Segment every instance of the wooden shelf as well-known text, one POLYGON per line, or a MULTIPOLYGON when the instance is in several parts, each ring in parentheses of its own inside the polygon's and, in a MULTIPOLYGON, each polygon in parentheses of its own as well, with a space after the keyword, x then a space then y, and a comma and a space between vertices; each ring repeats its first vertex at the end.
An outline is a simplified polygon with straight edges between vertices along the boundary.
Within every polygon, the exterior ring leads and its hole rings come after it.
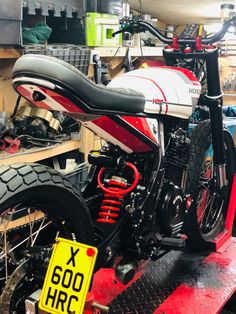
POLYGON ((0 59, 15 59, 19 58, 22 54, 22 52, 21 51, 14 48, 5 48, 1 47, 0 50, 0 59))
MULTIPOLYGON (((102 57, 111 57, 115 55, 116 53, 116 57, 125 57, 127 53, 128 47, 96 47, 91 49, 92 55, 97 54, 101 55, 99 56, 102 57)), ((160 46, 156 47, 142 47, 142 50, 140 47, 134 48, 136 47, 130 47, 130 55, 133 56, 162 56, 162 52, 163 46, 160 46)), ((7 48, 1 47, 0 50, 0 59, 15 59, 19 58, 22 54, 22 53, 21 49, 11 48, 7 48)))
POLYGON ((78 140, 72 140, 70 141, 66 141, 60 144, 57 144, 52 146, 40 148, 22 149, 17 153, 15 154, 11 154, 4 152, 0 152, 0 163, 1 165, 5 164, 22 163, 20 162, 29 163, 35 162, 52 157, 80 148, 80 141, 78 140))
MULTIPOLYGON (((117 57, 125 57, 127 53, 128 47, 96 47, 93 49, 91 49, 91 55, 97 54, 101 57, 113 57, 114 55, 117 57)), ((139 48, 141 47, 134 48, 136 47, 130 47, 130 56, 147 56, 152 57, 150 56, 158 57, 163 56, 162 49, 163 51, 163 46, 160 46, 156 47, 145 47, 139 48)))

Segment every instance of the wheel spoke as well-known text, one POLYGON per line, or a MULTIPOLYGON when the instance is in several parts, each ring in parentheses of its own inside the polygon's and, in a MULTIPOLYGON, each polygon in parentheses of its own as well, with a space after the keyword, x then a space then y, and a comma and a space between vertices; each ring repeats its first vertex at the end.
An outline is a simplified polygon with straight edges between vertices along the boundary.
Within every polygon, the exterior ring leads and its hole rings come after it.
POLYGON ((201 122, 192 130, 191 137, 191 155, 189 163, 189 172, 186 187, 186 192, 190 194, 193 199, 193 203, 186 215, 185 224, 185 228, 188 239, 187 244, 191 250, 196 250, 209 248, 209 245, 223 230, 226 219, 227 210, 233 178, 235 166, 235 146, 231 135, 227 130, 223 130, 225 153, 224 160, 226 171, 227 184, 221 189, 217 183, 218 180, 215 162, 214 150, 212 142, 211 124, 209 120, 201 122))
MULTIPOLYGON (((211 201, 211 199, 209 195, 211 193, 207 193, 207 192, 208 191, 203 191, 206 192, 206 193, 204 193, 204 197, 201 198, 201 202, 201 203, 198 203, 202 205, 201 206, 200 208, 202 209, 201 212, 200 216, 198 216, 199 218, 199 222, 204 220, 202 219, 204 216, 206 212, 206 210, 208 207, 211 201), (202 202, 203 203, 204 200, 204 205, 201 204, 202 202)), ((198 206, 199 209, 199 205, 198 206)))
POLYGON ((33 232, 31 221, 31 214, 29 206, 27 209, 29 222, 29 228, 30 230, 28 239, 27 246, 29 246, 29 242, 33 243, 32 242, 32 230, 33 232))
POLYGON ((224 201, 222 201, 220 208, 217 213, 217 211, 215 211, 215 214, 217 214, 217 216, 214 220, 214 222, 213 227, 214 227, 218 220, 223 210, 224 201))
MULTIPOLYGON (((30 246, 41 245, 43 239, 44 244, 44 236, 41 239, 41 235, 46 234, 45 230, 49 229, 51 232, 52 221, 40 210, 30 207, 26 207, 17 205, 14 209, 6 209, 0 216, 0 228, 2 243, 0 247, 0 259, 2 266, 0 280, 1 285, 0 298, 4 295, 4 306, 9 309, 14 303, 14 308, 18 311, 8 312, 11 313, 22 313, 24 306, 24 298, 22 298, 22 290, 24 286, 25 296, 29 295, 36 287, 37 282, 32 272, 31 276, 31 282, 30 286, 27 281, 23 284, 18 278, 19 274, 15 270, 22 265, 25 259, 22 259, 23 255, 23 250, 30 246), (13 214, 17 212, 17 210, 25 210, 25 216, 14 220, 13 214), (8 292, 9 282, 15 283, 12 289, 10 293, 8 292), (19 288, 19 299, 15 299, 15 293, 17 294, 19 288)), ((59 231, 49 234, 49 243, 53 245, 55 237, 59 235, 59 231)), ((5 309, 3 313, 6 313, 5 309)))
POLYGON ((207 233, 215 227, 217 223, 220 218, 222 212, 223 204, 221 204, 220 209, 217 205, 218 197, 214 191, 212 190, 213 188, 211 184, 213 177, 214 172, 213 168, 213 164, 212 160, 208 160, 204 162, 202 171, 200 179, 199 186, 200 190, 198 199, 200 199, 197 203, 198 213, 200 210, 200 215, 198 214, 198 220, 199 226, 203 233, 207 233))
MULTIPOLYGON (((5 271, 5 277, 7 281, 8 275, 8 266, 7 251, 7 227, 8 223, 4 223, 4 251, 3 249, 5 256, 4 255, 5 271)), ((7 222, 6 218, 5 221, 7 222)))
POLYGON ((212 194, 211 187, 211 183, 213 176, 213 164, 212 160, 209 160, 209 159, 204 162, 202 172, 200 178, 199 186, 200 190, 198 198, 200 199, 197 203, 197 208, 199 213, 199 207, 200 209, 200 217, 198 214, 198 220, 200 229, 204 231, 204 228, 212 228, 211 223, 214 219, 216 210, 214 208, 214 204, 215 196, 216 195, 212 194))
MULTIPOLYGON (((23 240, 19 243, 13 247, 7 252, 3 254, 0 255, 0 259, 4 258, 16 249, 23 244, 28 241, 29 237, 27 237, 27 238, 23 240)), ((51 221, 48 222, 48 223, 43 226, 42 226, 40 231, 44 230, 47 227, 51 224, 51 221)), ((39 232, 38 230, 34 232, 33 231, 32 236, 33 236, 37 234, 37 236, 39 232)))
MULTIPOLYGON (((27 246, 33 246, 36 240, 36 239, 33 239, 33 232, 38 212, 36 209, 32 214, 32 210, 29 206, 27 210, 28 214, 28 219, 30 232, 29 235, 27 246)), ((40 226, 41 227, 44 222, 46 217, 44 215, 44 218, 40 226)), ((39 227, 36 237, 37 238, 38 235, 40 231, 41 231, 39 227)))
POLYGON ((46 216, 45 216, 40 225, 40 226, 35 234, 35 236, 31 244, 31 246, 35 246, 34 245, 38 237, 40 231, 44 229, 43 226, 44 223, 46 219, 46 216))
POLYGON ((208 200, 205 207, 204 214, 205 214, 201 224, 200 227, 204 228, 205 227, 209 227, 209 225, 208 220, 209 220, 212 209, 212 208, 214 201, 214 197, 208 194, 208 200))
MULTIPOLYGON (((79 230, 79 225, 78 221, 85 226, 89 218, 84 201, 67 179, 53 169, 39 164, 17 164, 9 166, 5 165, 1 167, 0 182, 0 186, 3 193, 0 202, 0 293, 1 313, 26 313, 25 302, 26 298, 37 290, 42 287, 46 268, 43 260, 50 256, 52 247, 55 243, 55 239, 56 235, 64 236, 69 239, 73 239, 72 233, 74 233, 74 238, 78 240, 79 230), (70 213, 77 209, 76 218, 73 220, 70 213), (31 256, 27 260, 27 251, 31 256), (40 261, 35 262, 38 257, 40 257, 40 261)), ((88 242, 93 238, 93 234, 92 225, 88 224, 81 235, 81 241, 88 242)))
MULTIPOLYGON (((218 202, 220 196, 215 192, 211 191, 209 187, 205 189, 201 189, 199 193, 199 200, 197 203, 198 213, 199 213, 200 210, 200 215, 198 214, 198 220, 200 229, 202 230, 206 229, 207 230, 214 228, 220 218, 223 208, 224 201, 222 199, 220 206, 218 204, 217 206, 218 202)), ((209 182, 207 186, 210 186, 209 182)), ((203 185, 200 186, 203 187, 203 185)))

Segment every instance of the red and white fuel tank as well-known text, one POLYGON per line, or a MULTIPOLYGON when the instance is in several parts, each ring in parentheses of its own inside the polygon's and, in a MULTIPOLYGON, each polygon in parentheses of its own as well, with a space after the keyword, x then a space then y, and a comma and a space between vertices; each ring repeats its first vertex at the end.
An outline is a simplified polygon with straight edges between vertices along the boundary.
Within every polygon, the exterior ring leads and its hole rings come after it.
POLYGON ((109 87, 123 87, 137 90, 142 92, 146 99, 145 108, 145 112, 161 114, 173 116, 185 119, 188 119, 193 112, 198 101, 201 91, 201 85, 193 73, 187 69, 175 67, 167 67, 156 67, 140 69, 129 72, 113 79, 109 85, 109 87))

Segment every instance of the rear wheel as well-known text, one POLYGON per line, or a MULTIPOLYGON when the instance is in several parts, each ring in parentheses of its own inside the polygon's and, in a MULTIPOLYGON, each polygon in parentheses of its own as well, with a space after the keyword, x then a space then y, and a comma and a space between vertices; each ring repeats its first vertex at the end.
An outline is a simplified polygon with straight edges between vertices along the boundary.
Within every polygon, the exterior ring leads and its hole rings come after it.
POLYGON ((36 164, 29 165, 19 164, 21 165, 5 166, 0 167, 0 295, 1 313, 6 314, 18 314, 25 313, 25 308, 24 301, 30 294, 41 287, 47 266, 45 262, 50 255, 52 246, 56 236, 60 236, 90 244, 93 244, 93 229, 89 214, 86 206, 77 190, 73 187, 69 181, 52 169, 36 164))
POLYGON ((234 144, 230 134, 226 129, 224 132, 224 141, 226 161, 226 166, 227 186, 220 190, 218 188, 216 184, 216 177, 214 168, 211 144, 210 121, 204 121, 197 126, 193 131, 191 137, 191 156, 189 164, 189 171, 186 189, 186 193, 192 194, 193 202, 185 220, 185 231, 188 237, 188 241, 187 242, 189 249, 194 250, 206 249, 210 247, 212 240, 223 230, 229 201, 235 167, 234 154, 234 144))

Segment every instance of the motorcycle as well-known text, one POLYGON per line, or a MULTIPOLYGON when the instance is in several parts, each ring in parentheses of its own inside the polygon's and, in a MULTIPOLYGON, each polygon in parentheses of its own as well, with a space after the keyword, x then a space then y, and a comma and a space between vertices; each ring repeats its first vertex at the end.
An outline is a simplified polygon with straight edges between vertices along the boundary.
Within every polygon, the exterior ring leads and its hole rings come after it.
POLYGON ((0 215, 1 219, 0 288, 1 313, 25 313, 25 301, 33 292, 42 287, 54 243, 57 236, 98 247, 98 256, 95 267, 95 272, 102 267, 114 267, 118 280, 126 285, 133 278, 141 261, 156 260, 172 249, 182 250, 186 246, 192 250, 214 249, 214 239, 223 231, 227 212, 235 166, 234 144, 230 132, 223 126, 222 111, 222 92, 220 86, 218 63, 218 47, 212 44, 221 39, 229 27, 235 24, 236 18, 226 21, 219 32, 209 37, 183 38, 168 38, 150 24, 136 17, 125 21, 120 32, 139 33, 147 30, 168 46, 162 48, 166 66, 133 70, 113 79, 107 87, 97 85, 71 65, 55 58, 41 55, 25 55, 17 60, 13 70, 13 88, 33 105, 51 110, 61 111, 72 117, 106 141, 102 149, 89 152, 88 160, 91 166, 87 180, 80 191, 65 177, 52 169, 40 164, 18 164, 0 167, 0 215), (198 103, 208 104, 210 119, 199 123, 189 131, 189 119, 198 103), (207 91, 202 90, 203 68, 206 73, 207 91), (25 213, 25 219, 12 220, 21 212, 25 213))

